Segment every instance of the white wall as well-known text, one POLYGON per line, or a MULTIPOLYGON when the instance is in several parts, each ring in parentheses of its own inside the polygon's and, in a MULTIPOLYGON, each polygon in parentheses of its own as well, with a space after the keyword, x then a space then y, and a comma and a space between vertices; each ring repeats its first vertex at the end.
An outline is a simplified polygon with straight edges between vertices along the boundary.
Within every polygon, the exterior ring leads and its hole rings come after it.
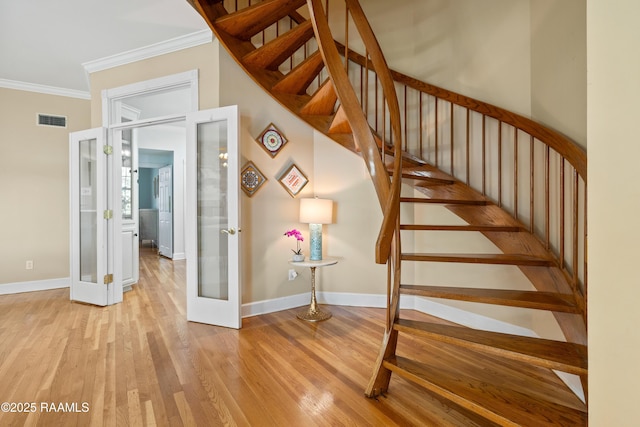
MULTIPOLYGON (((418 79, 491 103, 527 116, 530 114, 531 100, 530 10, 528 0, 404 0, 400 2, 390 2, 386 0, 368 0, 361 3, 391 68, 395 69, 418 79)), ((334 0, 330 8, 334 12, 330 18, 337 22, 332 28, 343 34, 343 22, 344 8, 338 5, 342 0, 334 0)), ((356 34, 355 29, 349 29, 350 35, 356 34)), ((353 48, 363 53, 354 43, 353 48)))
POLYGON ((381 212, 362 159, 316 132, 308 125, 280 105, 254 83, 225 52, 221 50, 220 61, 221 90, 220 105, 238 104, 241 112, 241 139, 242 165, 251 160, 268 180, 252 198, 242 194, 242 236, 244 272, 243 302, 247 303, 291 296, 310 291, 310 269, 296 268, 299 275, 294 281, 287 281, 288 270, 293 267, 288 264, 295 242, 283 236, 286 230, 296 228, 302 231, 304 236, 303 250, 308 257, 308 225, 299 223, 299 199, 316 195, 336 200, 336 223, 324 227, 323 247, 325 255, 341 257, 339 264, 319 271, 317 281, 319 291, 355 293, 384 293, 386 267, 374 264, 375 229, 381 224, 381 212), (289 141, 276 157, 272 158, 254 140, 269 123, 274 123, 284 134, 289 141), (278 182, 278 177, 293 161, 311 181, 296 198, 292 198, 278 182))
POLYGON ((22 283, 69 278, 69 132, 90 128, 90 103, 86 100, 10 89, 0 88, 0 193, 1 197, 0 224, 0 288, 5 284, 17 284, 13 289, 22 289, 22 283), (38 126, 36 121, 37 113, 67 116, 67 128, 38 126), (25 270, 26 260, 33 260, 33 269, 25 270))
POLYGON ((615 0, 609 1, 587 0, 588 92, 588 132, 589 208, 589 387, 590 397, 589 420, 591 426, 640 426, 640 413, 638 409, 638 390, 640 342, 640 312, 637 307, 640 300, 640 271, 638 265, 640 230, 637 224, 640 210, 640 189, 637 171, 640 148, 637 135, 640 92, 640 56, 638 52, 640 3, 635 0, 615 0))
POLYGON ((531 4, 531 55, 532 59, 531 86, 531 108, 532 118, 570 137, 586 149, 586 112, 587 104, 586 79, 586 2, 582 0, 533 0, 531 4))

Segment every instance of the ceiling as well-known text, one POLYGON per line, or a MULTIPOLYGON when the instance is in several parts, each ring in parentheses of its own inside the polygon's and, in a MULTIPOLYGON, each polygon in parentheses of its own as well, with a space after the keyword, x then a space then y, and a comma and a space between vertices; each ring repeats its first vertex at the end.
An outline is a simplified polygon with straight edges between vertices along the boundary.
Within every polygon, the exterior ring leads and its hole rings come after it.
POLYGON ((3 80, 39 85, 75 91, 89 92, 88 78, 82 64, 202 31, 208 28, 205 22, 186 0, 0 0, 0 87, 3 80))

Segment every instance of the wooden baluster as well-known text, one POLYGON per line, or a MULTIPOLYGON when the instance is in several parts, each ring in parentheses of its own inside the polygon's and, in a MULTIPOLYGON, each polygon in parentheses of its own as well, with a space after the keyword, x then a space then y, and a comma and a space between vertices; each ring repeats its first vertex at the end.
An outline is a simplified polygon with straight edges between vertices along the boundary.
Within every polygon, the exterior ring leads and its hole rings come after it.
POLYGON ((545 246, 548 251, 550 248, 550 147, 547 145, 545 145, 545 208, 545 246))
POLYGON ((482 117, 482 194, 486 196, 486 117, 484 114, 482 117))
POLYGON ((439 152, 438 154, 439 149, 438 145, 439 141, 438 135, 439 131, 439 125, 438 110, 439 112, 438 103, 438 99, 436 96, 435 101, 435 151, 434 149, 435 159, 434 164, 436 168, 438 167, 439 163, 439 152))
MULTIPOLYGON (((382 94, 382 107, 381 105, 382 111, 382 143, 381 141, 382 147, 382 152, 385 153, 386 141, 386 100, 384 94, 382 94)), ((384 163, 384 158, 383 161, 384 163)))
POLYGON ((376 133, 378 133, 379 127, 378 122, 379 112, 378 105, 379 107, 378 98, 378 77, 376 73, 374 71, 375 79, 375 127, 376 133))
POLYGON ((450 102, 450 172, 453 177, 454 175, 454 106, 453 102, 450 102))
POLYGON ((518 132, 517 128, 514 128, 514 217, 518 220, 518 132))
POLYGON ((365 88, 364 93, 363 99, 364 98, 364 110, 367 117, 368 122, 369 120, 369 112, 368 108, 369 96, 369 68, 368 64, 369 58, 368 52, 369 51, 365 50, 365 65, 364 70, 365 68, 364 84, 365 88))
POLYGON ((345 65, 345 69, 348 76, 349 66, 348 62, 349 52, 349 9, 347 4, 345 2, 345 42, 344 51, 345 65))
POLYGON ((498 206, 502 208, 502 125, 503 121, 499 121, 498 124, 498 206))
POLYGON ((408 110, 407 99, 407 87, 408 86, 404 85, 404 128, 405 132, 404 141, 404 150, 408 152, 407 146, 408 148, 408 127, 407 114, 408 110))
POLYGON ((564 269, 565 253, 565 169, 565 158, 563 157, 560 164, 560 243, 560 264, 562 269, 564 269))
POLYGON ((419 98, 418 102, 419 106, 419 151, 420 155, 419 155, 421 159, 424 159, 423 144, 423 92, 419 91, 418 90, 419 98))
POLYGON ((467 107, 466 112, 466 182, 467 186, 470 186, 470 111, 467 107))
POLYGON ((535 155, 533 143, 533 136, 529 135, 529 156, 531 157, 529 160, 529 213, 529 232, 533 234, 534 227, 535 209, 535 197, 536 193, 535 184, 535 155))
POLYGON ((587 297, 586 293, 588 280, 587 279, 588 268, 587 264, 588 254, 588 244, 587 213, 588 211, 587 206, 587 199, 588 193, 586 190, 586 182, 583 198, 584 196, 583 219, 583 270, 583 295, 586 302, 587 297))
POLYGON ((578 273, 578 242, 579 226, 578 222, 579 194, 579 184, 577 171, 573 168, 573 178, 574 176, 573 184, 574 188, 573 191, 573 204, 572 208, 573 218, 572 242, 573 242, 572 271, 574 282, 574 291, 578 290, 578 280, 579 282, 578 273))
POLYGON ((391 259, 387 261, 387 295, 386 318, 386 332, 390 331, 392 327, 391 306, 392 284, 392 264, 391 259))

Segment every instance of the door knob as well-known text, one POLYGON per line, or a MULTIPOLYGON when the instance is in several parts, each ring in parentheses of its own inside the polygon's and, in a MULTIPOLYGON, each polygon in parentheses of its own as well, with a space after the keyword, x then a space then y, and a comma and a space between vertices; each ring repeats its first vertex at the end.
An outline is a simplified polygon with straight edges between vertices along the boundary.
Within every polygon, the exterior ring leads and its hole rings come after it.
POLYGON ((223 229, 222 228, 221 233, 231 234, 229 235, 234 235, 236 233, 236 229, 232 227, 232 228, 227 229, 223 229))

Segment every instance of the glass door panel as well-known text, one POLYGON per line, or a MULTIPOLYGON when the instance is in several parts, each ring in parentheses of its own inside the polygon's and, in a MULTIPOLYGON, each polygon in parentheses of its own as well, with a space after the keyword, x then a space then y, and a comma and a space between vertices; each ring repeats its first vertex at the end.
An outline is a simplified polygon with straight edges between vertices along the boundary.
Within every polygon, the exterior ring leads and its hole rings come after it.
POLYGON ((229 282, 227 264, 228 258, 228 245, 229 233, 224 231, 228 228, 228 217, 226 201, 227 197, 227 173, 225 156, 227 155, 227 124, 226 120, 201 123, 197 124, 198 176, 197 190, 198 214, 198 280, 199 296, 224 300, 228 300, 228 294, 229 282))
POLYGON ((96 186, 97 180, 97 158, 96 151, 97 139, 90 139, 79 141, 79 155, 77 160, 79 164, 80 175, 78 184, 80 197, 80 209, 79 213, 80 219, 79 229, 80 245, 80 280, 92 283, 97 283, 97 243, 97 203, 96 196, 97 190, 96 186))

